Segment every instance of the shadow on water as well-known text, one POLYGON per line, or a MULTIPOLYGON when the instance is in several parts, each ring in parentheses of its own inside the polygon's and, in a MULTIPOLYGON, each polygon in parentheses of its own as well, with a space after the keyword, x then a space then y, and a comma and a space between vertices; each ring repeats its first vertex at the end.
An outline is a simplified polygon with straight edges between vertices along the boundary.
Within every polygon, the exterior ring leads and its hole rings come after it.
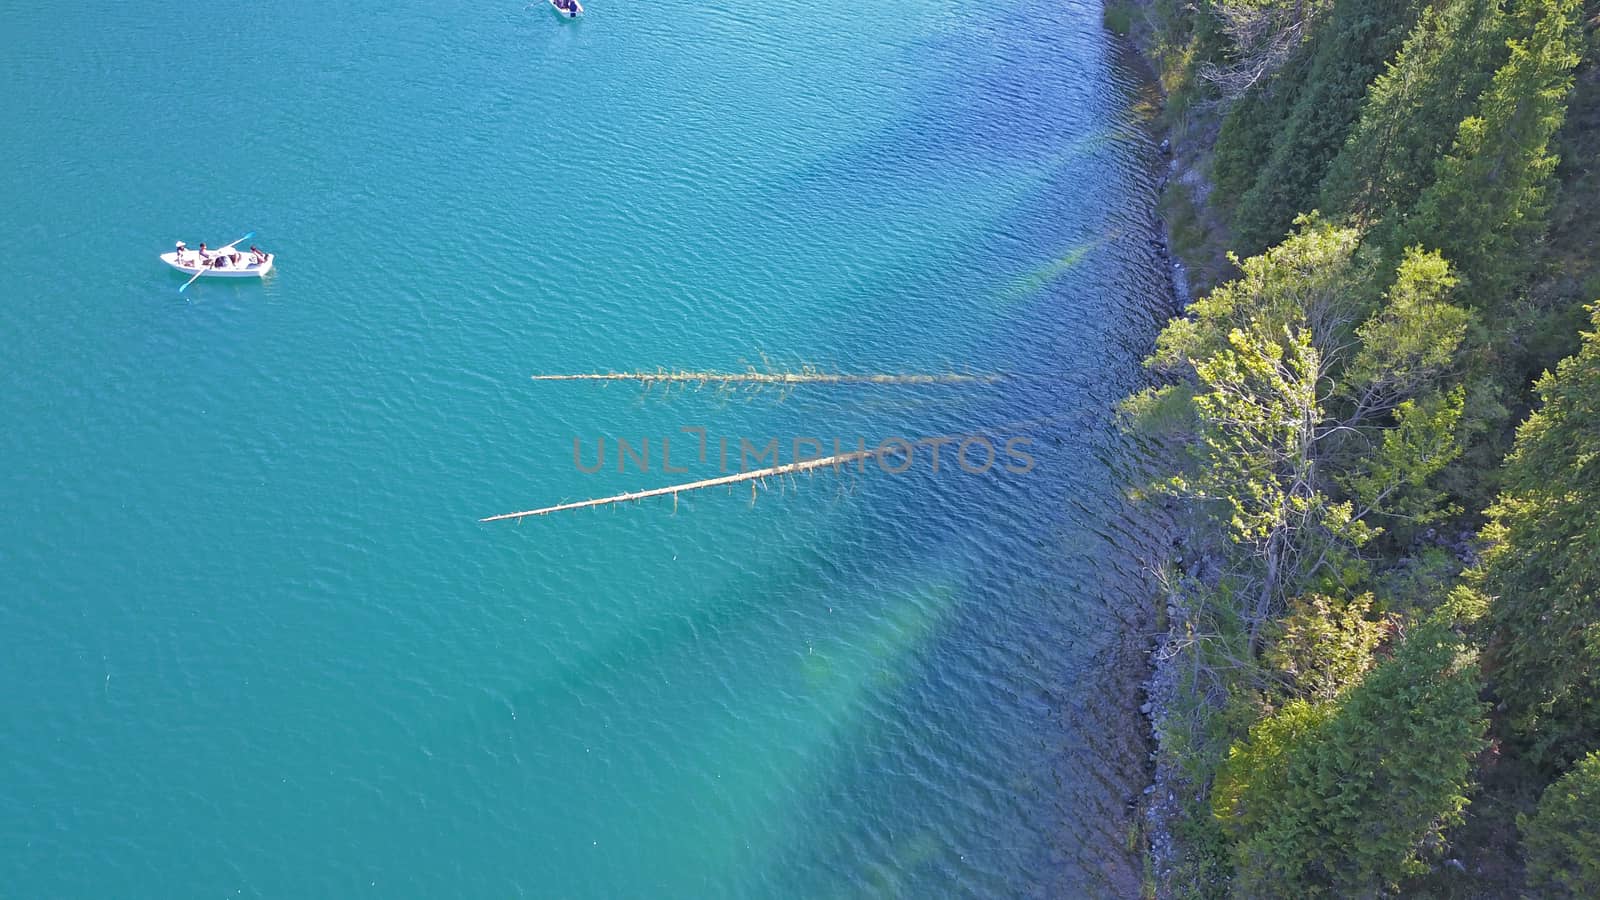
MULTIPOLYGON (((850 501, 859 514, 781 568, 757 571, 680 612, 631 623, 628 633, 522 685, 508 699, 512 708, 554 714, 550 697, 627 696, 639 680, 689 665, 709 634, 727 644, 835 591, 875 611, 823 628, 793 668, 781 664, 738 690, 767 694, 787 711, 775 721, 706 724, 726 741, 731 728, 757 752, 778 753, 734 783, 759 798, 728 826, 771 830, 757 848, 723 857, 739 894, 872 895, 929 896, 956 885, 979 894, 1129 891, 1138 874, 1127 850, 1128 800, 1143 774, 1127 629, 1144 601, 1140 556, 1156 539, 1124 503, 1137 452, 1112 427, 1111 405, 1141 379, 1138 361, 1165 304, 1160 260, 1140 241, 1121 237, 1148 229, 1153 199, 1147 141, 1128 129, 1127 91, 1084 99, 1076 85, 1108 80, 1065 67, 1055 72, 1028 64, 1031 45, 926 91, 921 110, 850 149, 776 184, 760 207, 780 226, 804 231, 793 217, 893 203, 928 170, 955 171, 1001 153, 1036 161, 1002 190, 980 180, 955 191, 985 191, 994 227, 973 246, 948 248, 851 286, 863 296, 966 295, 954 308, 969 316, 983 309, 971 299, 997 292, 978 272, 1021 272, 998 290, 1009 306, 985 323, 959 322, 969 365, 1004 359, 1010 369, 1061 367, 1062 379, 1027 381, 951 403, 933 421, 968 428, 1039 418, 1040 468, 1028 482, 964 481, 960 492, 924 477, 861 479, 850 501), (839 571, 832 558, 878 561, 839 571), (1034 130, 1003 126, 1033 120, 1034 130)), ((807 399, 782 418, 863 425, 917 409, 875 393, 870 414, 843 399, 807 399)), ((876 344, 869 313, 839 334, 842 372, 863 358, 892 352, 876 344)), ((1039 28, 1079 49, 1086 42, 1050 20, 1039 28)), ((1108 64, 1098 45, 1073 66, 1108 64)), ((953 322, 931 315, 922 327, 931 332, 953 322)), ((1058 51, 1046 50, 1043 65, 1062 61, 1058 51)))

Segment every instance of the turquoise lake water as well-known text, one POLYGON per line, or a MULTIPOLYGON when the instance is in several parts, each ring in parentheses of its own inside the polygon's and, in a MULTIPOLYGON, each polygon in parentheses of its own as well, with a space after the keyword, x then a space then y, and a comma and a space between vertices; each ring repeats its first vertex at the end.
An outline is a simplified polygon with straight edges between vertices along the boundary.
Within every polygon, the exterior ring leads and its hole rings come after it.
POLYGON ((1145 749, 1120 637, 1145 591, 1140 561, 1155 538, 1122 501, 1137 455, 1109 426, 1170 301, 1150 236, 1153 154, 1096 2, 899 0, 850 5, 593 1, 577 24, 520 3, 271 2, 187 8, 136 1, 14 7, 0 36, 0 256, 5 263, 0 406, 0 893, 18 897, 794 897, 1126 895, 1138 882, 1125 842, 1145 749), (718 440, 843 442, 946 435, 1026 440, 1032 471, 971 474, 920 451, 911 469, 806 476, 509 524, 479 524, 481 516, 718 475, 718 440), (1010 374, 995 384, 718 390, 529 381, 534 373, 749 368, 1010 374), (223 243, 253 228, 280 268, 264 283, 184 282, 155 258, 175 241, 223 243), (651 440, 651 470, 616 472, 615 439, 651 440), (684 473, 660 471, 663 437, 684 473))

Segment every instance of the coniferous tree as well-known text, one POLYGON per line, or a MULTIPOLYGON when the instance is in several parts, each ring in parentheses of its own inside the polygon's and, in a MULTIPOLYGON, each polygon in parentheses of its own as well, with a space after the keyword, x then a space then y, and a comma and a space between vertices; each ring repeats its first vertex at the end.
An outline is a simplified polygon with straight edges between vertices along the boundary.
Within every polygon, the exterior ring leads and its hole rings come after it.
POLYGON ((1229 107, 1213 149, 1210 174, 1215 190, 1212 195, 1220 202, 1234 203, 1250 189, 1271 154, 1274 139, 1282 130, 1309 69, 1309 53, 1303 45, 1274 78, 1259 83, 1229 107))
POLYGON ((1296 216, 1312 208, 1329 163, 1339 151, 1359 116, 1366 88, 1398 46, 1416 18, 1417 0, 1339 0, 1312 40, 1314 49, 1303 88, 1298 92, 1278 134, 1274 135, 1271 152, 1241 200, 1235 220, 1237 242, 1241 248, 1252 252, 1282 239, 1296 216))
POLYGON ((1409 210, 1432 180, 1436 162, 1448 149, 1456 129, 1488 83, 1504 45, 1503 18, 1499 0, 1449 0, 1444 5, 1425 8, 1397 56, 1371 86, 1356 128, 1334 161, 1321 187, 1320 209, 1333 217, 1349 216, 1363 223, 1384 219, 1396 209, 1409 210))
POLYGON ((1575 20, 1580 0, 1528 0, 1518 4, 1510 25, 1509 56, 1477 103, 1475 112, 1460 123, 1451 150, 1438 164, 1434 183, 1422 194, 1414 214, 1399 228, 1405 244, 1417 243, 1440 249, 1465 280, 1465 296, 1477 306, 1504 303, 1506 294, 1528 272, 1528 244, 1543 232, 1546 186, 1557 162, 1548 145, 1563 120, 1580 38, 1575 20))
POLYGON ((1471 781, 1471 760, 1484 746, 1485 708, 1479 701, 1475 660, 1459 638, 1441 623, 1427 622, 1410 632, 1393 658, 1381 663, 1341 699, 1314 707, 1297 700, 1253 728, 1249 738, 1234 748, 1218 776, 1213 808, 1238 841, 1234 849, 1239 888, 1245 896, 1368 896, 1424 869, 1418 855, 1449 826, 1459 822, 1471 781))
POLYGON ((1503 491, 1484 533, 1491 543, 1480 572, 1483 590, 1492 598, 1487 619, 1494 632, 1486 656, 1491 683, 1508 708, 1510 727, 1530 745, 1535 759, 1557 767, 1600 744, 1600 304, 1591 309, 1597 331, 1584 334, 1582 349, 1537 383, 1544 405, 1522 425, 1505 469, 1503 491))
POLYGON ((1600 896, 1600 750, 1580 759, 1573 769, 1545 789, 1534 817, 1518 817, 1523 832, 1529 884, 1546 896, 1589 898, 1600 896))

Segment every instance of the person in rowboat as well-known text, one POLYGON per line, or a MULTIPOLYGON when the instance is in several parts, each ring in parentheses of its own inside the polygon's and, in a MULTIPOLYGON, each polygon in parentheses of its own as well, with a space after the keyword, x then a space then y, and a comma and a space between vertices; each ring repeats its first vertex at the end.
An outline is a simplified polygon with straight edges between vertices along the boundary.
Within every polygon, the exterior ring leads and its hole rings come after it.
MULTIPOLYGON (((239 252, 232 247, 224 247, 219 251, 208 255, 207 264, 213 268, 224 268, 236 265, 240 258, 239 252)), ((202 245, 203 250, 205 245, 202 245)))
POLYGON ((254 265, 260 265, 266 261, 267 254, 256 247, 255 245, 251 245, 249 249, 251 256, 251 263, 254 265))
POLYGON ((175 260, 180 266, 185 264, 184 258, 187 252, 186 244, 182 241, 176 242, 175 256, 175 260))

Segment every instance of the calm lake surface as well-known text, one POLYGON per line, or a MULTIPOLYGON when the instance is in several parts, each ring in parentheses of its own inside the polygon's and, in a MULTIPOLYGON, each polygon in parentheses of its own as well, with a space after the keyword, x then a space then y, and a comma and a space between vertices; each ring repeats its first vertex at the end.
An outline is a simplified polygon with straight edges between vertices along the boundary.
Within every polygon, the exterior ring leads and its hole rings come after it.
POLYGON ((1096 2, 900 0, 851 5, 595 0, 577 24, 518 2, 275 2, 187 7, 133 2, 12 5, 0 35, 0 258, 6 259, 0 317, 0 883, 11 897, 800 897, 1125 894, 1137 884, 1125 804, 1142 787, 1136 697, 1116 653, 1144 589, 1139 560, 1154 539, 1123 502, 1136 457, 1111 424, 1169 301, 1163 265, 1150 248, 1153 154, 1096 2), (487 526, 481 516, 718 475, 717 442, 817 439, 823 447, 946 435, 984 435, 1001 460, 981 476, 920 452, 907 472, 832 472, 597 510, 487 526), (726 390, 530 382, 533 373, 798 367, 835 372, 1007 372, 999 384, 726 390), (183 282, 155 258, 176 240, 222 244, 253 228, 280 268, 265 283, 183 282), (651 443, 650 471, 616 471, 616 438, 651 443), (1024 439, 1032 470, 1005 471, 1009 438, 1024 439))

